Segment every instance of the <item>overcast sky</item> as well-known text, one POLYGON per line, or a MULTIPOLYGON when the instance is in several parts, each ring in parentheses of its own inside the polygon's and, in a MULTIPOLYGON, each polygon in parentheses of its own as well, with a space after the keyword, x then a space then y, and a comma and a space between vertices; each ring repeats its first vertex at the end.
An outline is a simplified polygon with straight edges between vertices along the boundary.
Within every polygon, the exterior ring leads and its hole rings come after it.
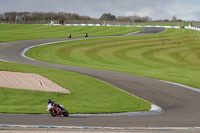
POLYGON ((0 0, 0 13, 11 11, 21 12, 22 11, 31 11, 29 12, 35 11, 50 12, 48 11, 59 12, 76 13, 80 15, 84 15, 89 16, 93 18, 100 18, 103 13, 110 13, 116 16, 131 16, 135 15, 142 16, 148 16, 154 20, 161 19, 172 19, 174 14, 179 19, 200 21, 200 0, 0 0))

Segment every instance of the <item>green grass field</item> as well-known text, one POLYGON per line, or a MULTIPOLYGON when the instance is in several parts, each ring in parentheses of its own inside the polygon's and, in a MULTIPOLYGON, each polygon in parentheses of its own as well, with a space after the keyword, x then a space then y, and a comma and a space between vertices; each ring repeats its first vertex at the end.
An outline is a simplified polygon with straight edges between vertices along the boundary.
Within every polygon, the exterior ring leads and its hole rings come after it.
MULTIPOLYGON (((0 112, 3 113, 49 113, 46 111, 47 101, 50 98, 60 104, 64 104, 69 113, 100 113, 119 112, 142 111, 146 111, 150 109, 150 103, 149 103, 129 94, 126 93, 106 83, 90 77, 74 73, 61 70, 57 70, 53 69, 13 63, 4 62, 0 61, 0 70, 13 71, 25 72, 30 73, 36 73, 46 77, 67 89, 69 89, 72 93, 68 94, 34 91, 13 89, 0 87, 0 112)), ((130 28, 132 29, 124 28, 120 29, 115 29, 115 27, 102 28, 101 30, 96 27, 71 27, 55 26, 29 25, 18 25, 0 24, 1 33, 0 36, 0 42, 9 41, 14 41, 26 39, 48 38, 55 37, 64 37, 63 33, 67 30, 71 30, 78 35, 82 35, 84 28, 92 32, 96 36, 100 35, 105 33, 106 30, 111 32, 107 35, 112 35, 115 31, 121 34, 142 30, 142 28, 130 28), (48 29, 49 27, 49 31, 45 31, 48 29), (59 32, 60 34, 56 36, 59 32)))
POLYGON ((130 33, 138 31, 143 30, 143 28, 139 28, 121 27, 107 27, 105 26, 101 27, 89 26, 62 26, 42 25, 38 25, 18 24, 0 24, 0 33, 1 31, 0 38, 0 42, 16 41, 21 40, 43 39, 48 38, 67 38, 69 34, 72 34, 72 37, 84 37, 85 33, 88 33, 89 36, 102 36, 117 35, 121 35, 130 33))
POLYGON ((1 87, 0 90, 0 112, 7 113, 47 113, 46 108, 48 99, 51 99, 57 102, 57 103, 65 105, 66 109, 71 113, 98 113, 121 112, 125 112, 146 110, 150 110, 150 103, 146 102, 131 95, 102 81, 86 76, 66 71, 39 67, 14 63, 8 63, 0 61, 0 70, 15 71, 25 72, 30 73, 36 73, 48 78, 53 81, 67 89, 71 91, 71 94, 66 94, 49 92, 45 92, 25 90, 21 90, 1 87))
POLYGON ((200 70, 200 35, 198 31, 189 30, 183 29, 167 29, 167 31, 159 34, 145 36, 131 37, 105 38, 74 41, 53 44, 39 47, 32 49, 28 51, 27 56, 40 60, 60 64, 94 68, 116 71, 138 75, 159 79, 170 81, 178 83, 184 84, 195 87, 200 88, 199 80, 200 70))

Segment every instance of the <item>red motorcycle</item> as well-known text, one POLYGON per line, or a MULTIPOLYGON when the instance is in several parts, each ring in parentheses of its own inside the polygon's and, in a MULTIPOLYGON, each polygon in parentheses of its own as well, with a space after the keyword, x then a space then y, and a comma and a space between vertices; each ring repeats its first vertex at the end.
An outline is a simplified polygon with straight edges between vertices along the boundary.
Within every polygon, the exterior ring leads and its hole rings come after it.
POLYGON ((68 117, 69 115, 68 111, 66 109, 65 110, 63 105, 58 105, 61 107, 58 107, 58 106, 51 103, 50 104, 49 103, 47 107, 47 111, 49 111, 52 116, 55 117, 58 115, 58 116, 63 115, 64 117, 68 117))

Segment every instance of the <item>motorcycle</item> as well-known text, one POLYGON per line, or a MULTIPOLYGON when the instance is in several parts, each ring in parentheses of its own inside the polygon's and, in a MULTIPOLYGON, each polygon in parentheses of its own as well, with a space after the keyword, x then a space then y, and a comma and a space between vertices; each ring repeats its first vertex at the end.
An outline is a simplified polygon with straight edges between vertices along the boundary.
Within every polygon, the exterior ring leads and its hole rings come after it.
POLYGON ((68 117, 69 115, 68 111, 66 109, 65 110, 63 105, 60 105, 61 108, 60 109, 57 105, 49 104, 47 106, 47 111, 49 111, 52 116, 55 117, 58 115, 58 116, 63 115, 64 117, 68 117))

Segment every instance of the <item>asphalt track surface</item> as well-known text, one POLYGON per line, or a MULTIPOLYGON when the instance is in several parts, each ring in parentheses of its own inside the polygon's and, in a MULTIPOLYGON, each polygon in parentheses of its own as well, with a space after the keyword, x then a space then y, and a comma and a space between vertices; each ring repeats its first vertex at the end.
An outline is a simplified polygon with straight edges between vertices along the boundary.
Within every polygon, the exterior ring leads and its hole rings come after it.
MULTIPOLYGON (((76 126, 111 127, 198 127, 200 124, 200 106, 199 102, 200 100, 200 93, 195 91, 171 84, 154 79, 116 72, 95 69, 61 65, 31 60, 21 56, 21 52, 26 48, 30 46, 51 42, 60 41, 82 39, 87 39, 85 38, 58 38, 56 39, 51 39, 29 40, 13 42, 0 43, 0 59, 18 63, 27 64, 58 69, 65 70, 82 74, 90 76, 99 79, 130 93, 161 107, 165 111, 162 113, 157 115, 139 116, 100 116, 102 117, 94 116, 72 116, 67 118, 63 117, 58 117, 54 118, 49 115, 42 115, 30 114, 26 115, 6 114, 0 114, 0 124, 33 125, 46 125, 69 126, 76 126)), ((140 35, 145 35, 157 33, 164 31, 166 29, 158 28, 147 28, 143 31, 138 33, 132 34, 133 36, 140 35)))

